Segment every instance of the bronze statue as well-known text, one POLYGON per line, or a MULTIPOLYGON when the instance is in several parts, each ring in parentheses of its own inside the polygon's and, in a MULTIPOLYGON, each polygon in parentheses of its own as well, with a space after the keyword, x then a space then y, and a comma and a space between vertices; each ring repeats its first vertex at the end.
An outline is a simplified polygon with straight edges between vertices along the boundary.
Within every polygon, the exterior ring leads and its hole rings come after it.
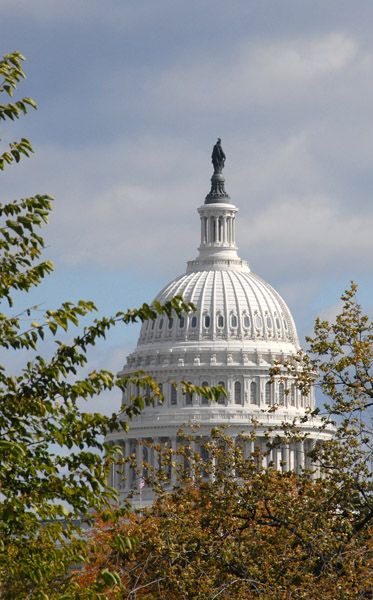
POLYGON ((221 145, 221 140, 222 139, 218 138, 217 143, 214 145, 212 153, 212 161, 214 169, 214 174, 219 174, 221 173, 224 166, 226 157, 221 145))

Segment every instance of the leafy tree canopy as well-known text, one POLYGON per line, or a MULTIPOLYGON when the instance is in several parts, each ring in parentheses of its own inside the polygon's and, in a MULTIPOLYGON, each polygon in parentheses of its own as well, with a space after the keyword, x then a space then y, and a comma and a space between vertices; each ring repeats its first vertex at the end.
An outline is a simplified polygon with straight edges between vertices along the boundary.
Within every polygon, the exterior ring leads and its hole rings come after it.
MULTIPOLYGON (((132 514, 130 519, 115 521, 98 519, 91 541, 90 557, 82 572, 76 576, 77 597, 90 599, 100 593, 102 598, 187 599, 250 598, 346 600, 371 597, 371 568, 373 500, 370 473, 372 437, 368 425, 372 394, 372 325, 356 301, 356 285, 352 285, 342 297, 344 307, 333 323, 316 320, 314 337, 308 339, 310 350, 273 369, 273 377, 283 377, 290 371, 304 391, 315 381, 316 370, 326 399, 321 427, 334 425, 334 438, 313 447, 312 456, 316 468, 300 475, 262 468, 262 459, 259 447, 248 456, 244 449, 245 435, 236 442, 229 437, 229 430, 213 432, 201 455, 193 451, 193 442, 199 433, 185 435, 185 444, 174 454, 168 449, 162 460, 163 469, 154 473, 149 466, 149 481, 158 495, 154 505, 132 514), (173 461, 178 471, 178 483, 174 489, 169 489, 167 461, 173 461)), ((298 440, 302 430, 295 421, 283 425, 278 438, 268 437, 268 453, 277 442, 298 440)))
MULTIPOLYGON (((121 379, 108 370, 96 370, 87 374, 87 352, 100 338, 105 338, 113 327, 156 318, 160 314, 191 312, 193 305, 184 303, 179 296, 164 305, 157 303, 95 319, 81 327, 80 320, 86 319, 97 310, 93 301, 64 302, 57 308, 49 309, 40 317, 35 315, 35 307, 29 307, 19 313, 13 308, 15 295, 25 294, 53 271, 52 262, 41 259, 45 243, 39 229, 47 223, 52 206, 51 196, 38 194, 32 197, 0 204, 0 343, 5 363, 0 366, 0 598, 62 598, 68 566, 84 559, 85 539, 76 535, 81 521, 89 521, 93 510, 103 509, 116 499, 116 492, 107 485, 107 472, 114 449, 103 442, 107 432, 128 428, 128 419, 140 412, 145 404, 143 398, 134 396, 120 415, 105 416, 82 409, 83 402, 104 391, 116 388, 121 391, 132 381, 142 389, 149 386, 152 391, 152 398, 163 399, 156 382, 141 372, 121 379), (9 369, 15 351, 26 355, 24 367, 16 374, 9 369), (50 357, 50 338, 54 339, 54 351, 50 357)), ((18 84, 25 76, 22 66, 24 58, 19 52, 13 52, 0 59, 0 92, 5 98, 5 103, 0 105, 0 122, 18 119, 37 106, 31 98, 13 99, 18 84)), ((0 157, 0 171, 32 153, 31 143, 26 139, 10 142, 0 157)))

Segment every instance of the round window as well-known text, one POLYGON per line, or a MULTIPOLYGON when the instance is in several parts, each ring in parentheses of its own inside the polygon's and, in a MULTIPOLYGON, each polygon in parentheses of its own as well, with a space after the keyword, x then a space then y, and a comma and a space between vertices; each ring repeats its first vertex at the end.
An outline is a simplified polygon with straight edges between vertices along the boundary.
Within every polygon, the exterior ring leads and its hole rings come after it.
POLYGON ((209 315, 205 315, 204 320, 204 324, 205 328, 209 328, 210 326, 210 317, 209 315))
POLYGON ((238 324, 237 316, 233 314, 232 316, 231 314, 231 326, 234 328, 236 328, 238 324))

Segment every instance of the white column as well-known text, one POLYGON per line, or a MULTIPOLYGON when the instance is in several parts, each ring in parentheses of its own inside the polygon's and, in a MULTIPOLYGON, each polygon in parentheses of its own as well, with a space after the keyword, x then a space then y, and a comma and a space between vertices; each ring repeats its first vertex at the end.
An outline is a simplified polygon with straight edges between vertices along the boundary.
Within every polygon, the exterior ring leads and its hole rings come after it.
POLYGON ((309 440, 305 441, 305 467, 307 470, 311 470, 311 469, 315 470, 315 466, 310 456, 307 455, 311 452, 312 452, 315 447, 315 440, 309 440))
MULTIPOLYGON (((156 474, 159 470, 159 452, 153 447, 153 465, 154 471, 156 474)), ((155 437, 153 437, 153 446, 159 446, 159 438, 155 437)))
MULTIPOLYGON (((267 462, 268 467, 271 463, 272 465, 272 467, 275 468, 275 449, 272 448, 270 449, 269 450, 267 462)), ((269 442, 272 440, 268 440, 269 442)))
POLYGON ((286 471, 290 470, 290 451, 289 444, 285 444, 282 448, 283 465, 282 469, 284 472, 288 472, 286 471))
POLYGON ((261 376, 259 379, 259 406, 262 408, 266 406, 265 401, 265 382, 263 378, 261 376))
MULTIPOLYGON (((129 487, 129 462, 125 462, 124 465, 124 471, 123 469, 124 475, 124 487, 127 488, 129 487)), ((129 455, 130 454, 129 441, 130 440, 126 439, 124 445, 124 454, 123 458, 126 459, 129 455)))
POLYGON ((139 484, 140 482, 140 478, 142 478, 142 453, 143 449, 142 448, 142 444, 140 444, 137 440, 136 449, 136 486, 139 491, 140 488, 139 484))
POLYGON ((194 459, 194 455, 196 451, 196 443, 194 439, 193 438, 190 442, 190 449, 191 453, 190 460, 190 476, 193 481, 195 478, 195 470, 194 459))
POLYGON ((228 379, 226 387, 227 397, 226 399, 227 405, 231 405, 234 404, 234 400, 233 383, 230 379, 228 379))
POLYGON ((235 217, 233 217, 232 220, 232 243, 234 246, 235 242, 235 217))
POLYGON ((296 468, 295 459, 295 446, 297 445, 293 443, 289 445, 289 470, 295 472, 296 468))
POLYGON ((178 458, 176 454, 177 448, 177 439, 175 438, 171 438, 171 446, 172 452, 171 461, 171 475, 170 479, 172 488, 176 483, 177 479, 176 463, 178 458), (175 466, 172 464, 173 463, 175 463, 175 466))
POLYGON ((304 471, 305 465, 305 458, 304 445, 304 441, 302 441, 298 443, 298 472, 300 475, 304 471))
POLYGON ((230 245, 230 218, 229 215, 226 219, 226 226, 227 240, 227 244, 230 245))
POLYGON ((261 441, 260 445, 260 449, 262 454, 262 464, 263 468, 267 468, 268 467, 269 457, 267 454, 268 450, 265 437, 261 441))
POLYGON ((243 439, 242 441, 243 455, 243 459, 245 460, 249 459, 249 443, 247 440, 243 439))
POLYGON ((282 471, 283 468, 282 465, 283 458, 282 453, 282 448, 281 446, 277 448, 277 469, 278 471, 282 471))
POLYGON ((253 459, 253 455, 255 451, 255 442, 253 439, 250 443, 250 457, 252 461, 253 459))
MULTIPOLYGON (((233 453, 235 452, 235 449, 237 441, 237 436, 238 435, 234 434, 230 436, 230 437, 232 441, 232 445, 233 453)), ((236 474, 236 465, 233 465, 232 472, 232 474, 235 478, 236 474)))
POLYGON ((212 456, 210 459, 211 471, 209 474, 209 481, 214 481, 215 479, 216 460, 216 457, 212 456))
POLYGON ((272 456, 273 468, 277 470, 278 457, 278 453, 277 448, 273 448, 271 452, 272 454, 272 456))
POLYGON ((226 217, 223 217, 223 242, 225 246, 227 242, 227 221, 226 217))

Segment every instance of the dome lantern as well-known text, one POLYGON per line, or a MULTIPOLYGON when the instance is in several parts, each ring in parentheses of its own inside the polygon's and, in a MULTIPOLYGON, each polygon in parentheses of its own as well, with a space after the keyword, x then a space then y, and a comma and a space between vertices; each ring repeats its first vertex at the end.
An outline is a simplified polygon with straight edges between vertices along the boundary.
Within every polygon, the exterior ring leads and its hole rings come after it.
POLYGON ((230 197, 225 191, 225 181, 222 172, 226 158, 221 146, 221 141, 219 137, 212 151, 212 160, 214 167, 214 172, 211 178, 211 189, 202 206, 198 208, 201 222, 201 242, 199 248, 199 255, 197 259, 188 263, 188 272, 209 269, 224 269, 229 268, 250 271, 247 262, 240 259, 237 253, 235 226, 235 220, 238 209, 231 201, 230 197))

